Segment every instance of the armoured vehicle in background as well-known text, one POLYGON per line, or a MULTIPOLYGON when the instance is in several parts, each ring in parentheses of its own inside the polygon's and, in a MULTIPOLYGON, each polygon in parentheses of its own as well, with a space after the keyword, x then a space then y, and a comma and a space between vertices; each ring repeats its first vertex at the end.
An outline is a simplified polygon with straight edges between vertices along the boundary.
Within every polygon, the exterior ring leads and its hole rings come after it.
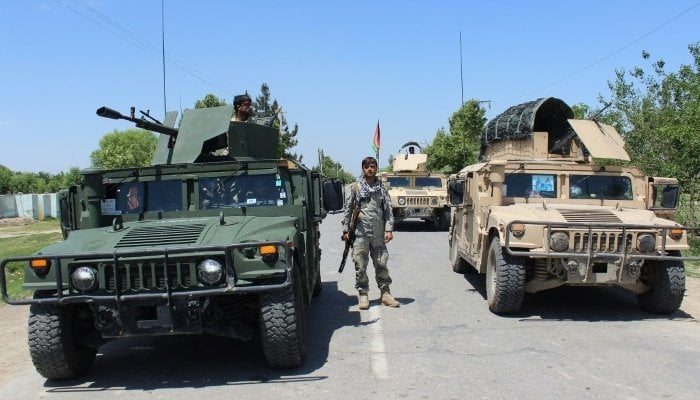
POLYGON ((488 123, 482 135, 481 163, 467 166, 449 178, 448 189, 450 205, 455 208, 449 233, 450 256, 453 271, 463 273, 475 270, 486 275, 486 296, 490 310, 495 313, 511 313, 520 311, 525 292, 532 293, 564 285, 595 286, 618 286, 636 293, 640 308, 654 313, 669 314, 678 310, 683 298, 685 285, 684 258, 680 252, 688 249, 687 229, 671 220, 678 206, 679 186, 676 179, 645 176, 637 167, 595 164, 593 158, 629 160, 620 136, 613 127, 593 120, 576 120, 570 107, 557 98, 546 98, 512 107, 488 123))
POLYGON ((304 307, 321 291, 319 225, 327 212, 343 208, 341 184, 325 185, 321 176, 293 160, 277 158, 278 131, 268 126, 231 121, 233 106, 186 110, 175 130, 176 113, 168 113, 164 124, 145 117, 128 117, 103 106, 96 114, 109 118, 130 120, 140 127, 161 133, 152 167, 110 170, 92 169, 82 170, 82 183, 60 194, 61 222, 65 240, 45 248, 30 256, 2 260, 0 280, 4 300, 11 304, 31 304, 29 320, 29 351, 36 370, 47 379, 72 378, 85 372, 95 360, 97 348, 107 340, 129 336, 187 334, 212 334, 247 340, 258 337, 269 366, 282 368, 299 366, 304 358, 304 307), (32 299, 12 299, 8 297, 6 276, 14 263, 24 268, 24 289, 33 292, 32 299), (337 191, 329 194, 336 202, 324 202, 323 191, 337 191))
POLYGON ((426 167, 427 155, 423 153, 420 145, 415 142, 408 142, 402 146, 401 150, 393 158, 392 172, 384 172, 380 174, 380 179, 384 183, 391 198, 395 222, 400 222, 407 219, 420 219, 424 221, 433 223, 437 229, 448 229, 450 220, 450 209, 447 205, 447 194, 446 189, 447 175, 430 173, 426 167))

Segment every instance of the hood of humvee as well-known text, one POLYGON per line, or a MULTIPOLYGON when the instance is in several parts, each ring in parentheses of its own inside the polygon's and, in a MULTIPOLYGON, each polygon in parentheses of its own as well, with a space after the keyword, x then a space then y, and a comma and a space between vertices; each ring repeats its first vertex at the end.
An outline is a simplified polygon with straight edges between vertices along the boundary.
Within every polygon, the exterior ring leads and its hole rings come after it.
POLYGON ((293 240, 296 218, 292 217, 266 217, 250 216, 226 217, 222 225, 218 217, 187 218, 150 221, 139 221, 124 223, 123 228, 116 230, 111 227, 104 227, 71 231, 66 240, 42 249, 38 254, 70 254, 99 252, 97 253, 111 252, 115 250, 136 248, 155 249, 208 245, 224 245, 252 241, 286 241, 293 240))
POLYGON ((491 214, 505 222, 513 220, 570 223, 601 223, 627 225, 641 225, 674 226, 678 225, 676 222, 658 217, 651 211, 643 209, 625 208, 586 205, 582 206, 567 204, 558 205, 554 204, 515 204, 513 205, 494 207, 491 214))

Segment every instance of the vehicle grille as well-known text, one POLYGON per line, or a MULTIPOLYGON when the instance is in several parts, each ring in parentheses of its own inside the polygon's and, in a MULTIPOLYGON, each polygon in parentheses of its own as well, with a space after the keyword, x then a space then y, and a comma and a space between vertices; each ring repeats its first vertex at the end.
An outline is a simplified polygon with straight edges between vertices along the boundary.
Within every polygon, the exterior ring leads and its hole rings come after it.
POLYGON ((592 250, 593 252, 614 253, 618 253, 622 251, 623 240, 626 240, 625 248, 628 253, 633 249, 632 245, 633 241, 633 235, 628 233, 624 238, 621 232, 592 232, 589 237, 589 232, 573 232, 572 237, 572 248, 574 252, 586 252, 588 249, 589 242, 591 242, 592 250))
POLYGON ((406 207, 425 206, 430 206, 433 199, 432 197, 406 197, 406 201, 405 205, 406 207))
MULTIPOLYGON (((162 261, 158 262, 141 261, 122 265, 119 268, 117 277, 119 284, 119 292, 132 291, 155 290, 165 290, 168 286, 172 289, 186 289, 197 285, 195 267, 194 263, 186 262, 170 262, 168 270, 167 283, 162 261)), ((103 264, 98 267, 104 271, 105 283, 101 288, 112 292, 117 289, 113 264, 103 264)))
POLYGON ((204 224, 190 224, 186 225, 178 225, 156 226, 142 227, 136 228, 130 231, 114 246, 118 248, 148 246, 165 246, 193 244, 197 243, 200 236, 206 225, 204 224))

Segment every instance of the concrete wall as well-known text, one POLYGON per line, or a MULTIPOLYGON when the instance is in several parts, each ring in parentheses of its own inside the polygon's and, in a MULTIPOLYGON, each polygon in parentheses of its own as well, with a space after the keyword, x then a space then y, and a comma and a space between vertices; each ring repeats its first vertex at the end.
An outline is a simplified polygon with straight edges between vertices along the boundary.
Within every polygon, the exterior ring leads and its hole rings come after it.
POLYGON ((0 195, 0 218, 14 218, 18 217, 29 218, 40 220, 50 217, 59 218, 60 209, 57 194, 28 194, 6 195, 0 195))

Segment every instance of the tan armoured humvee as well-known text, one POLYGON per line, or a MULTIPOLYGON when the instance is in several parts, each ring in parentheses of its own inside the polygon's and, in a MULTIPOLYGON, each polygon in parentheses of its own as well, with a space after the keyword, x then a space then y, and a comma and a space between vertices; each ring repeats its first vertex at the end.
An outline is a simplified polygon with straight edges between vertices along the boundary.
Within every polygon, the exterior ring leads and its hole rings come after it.
POLYGON ((432 173, 426 169, 427 155, 423 153, 420 145, 415 142, 407 142, 394 157, 393 161, 392 172, 382 172, 380 177, 391 197, 394 217, 397 223, 407 219, 420 219, 424 221, 433 223, 436 228, 445 230, 449 228, 451 210, 447 203, 447 194, 446 189, 447 175, 432 173))
POLYGON ((454 209, 449 235, 450 257, 454 272, 464 273, 474 269, 486 275, 486 291, 489 308, 494 313, 511 313, 520 310, 524 295, 564 285, 597 286, 618 286, 636 293, 641 309, 666 315, 675 312, 681 304, 685 288, 684 258, 680 252, 688 249, 686 228, 671 220, 678 205, 679 187, 676 179, 645 176, 638 168, 594 164, 593 158, 629 160, 620 136, 613 127, 590 120, 574 120, 572 110, 560 99, 546 98, 512 107, 489 123, 482 135, 482 163, 468 166, 449 178, 448 189, 450 204, 454 209))

